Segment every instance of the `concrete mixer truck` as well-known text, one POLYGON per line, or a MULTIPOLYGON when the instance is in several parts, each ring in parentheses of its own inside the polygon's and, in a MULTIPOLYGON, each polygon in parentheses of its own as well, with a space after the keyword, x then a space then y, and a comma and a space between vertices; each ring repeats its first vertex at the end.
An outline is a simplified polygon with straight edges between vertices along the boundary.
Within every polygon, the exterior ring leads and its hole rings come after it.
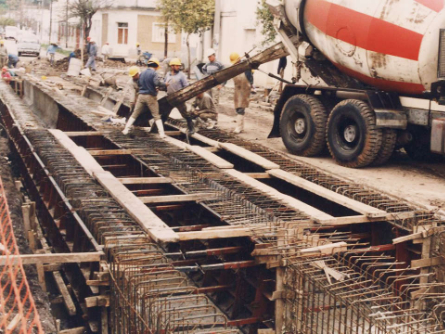
POLYGON ((356 168, 384 164, 391 156, 396 148, 403 147, 411 158, 418 160, 427 160, 445 154, 445 0, 268 0, 267 4, 275 18, 275 26, 296 67, 295 84, 286 86, 276 106, 274 124, 270 137, 281 136, 285 145, 290 152, 302 156, 314 156, 328 150, 336 162, 344 166, 356 168), (312 85, 299 74, 304 68, 311 77, 321 79, 322 84, 312 85))

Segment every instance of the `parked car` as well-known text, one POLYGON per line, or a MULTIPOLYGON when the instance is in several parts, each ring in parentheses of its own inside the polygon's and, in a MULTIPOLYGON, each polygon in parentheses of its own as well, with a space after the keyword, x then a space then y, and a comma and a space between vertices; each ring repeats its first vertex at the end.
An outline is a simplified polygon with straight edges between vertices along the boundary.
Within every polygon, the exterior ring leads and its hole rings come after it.
POLYGON ((17 50, 18 56, 21 56, 25 54, 27 55, 31 55, 40 56, 41 46, 39 40, 35 38, 28 36, 24 36, 23 39, 19 40, 17 44, 17 50))
POLYGON ((18 32, 18 28, 14 26, 6 26, 4 31, 5 39, 12 39, 16 41, 17 41, 18 32))

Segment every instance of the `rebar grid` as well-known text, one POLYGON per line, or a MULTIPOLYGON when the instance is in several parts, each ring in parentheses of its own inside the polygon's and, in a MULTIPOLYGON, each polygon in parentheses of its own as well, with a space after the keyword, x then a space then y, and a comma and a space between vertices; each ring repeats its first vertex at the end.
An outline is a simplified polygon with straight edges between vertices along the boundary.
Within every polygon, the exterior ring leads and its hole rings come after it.
POLYGON ((383 252, 363 252, 353 248, 346 253, 313 257, 295 257, 286 269, 284 278, 286 291, 285 314, 288 319, 289 331, 293 333, 369 333, 376 334, 385 333, 412 334, 444 332, 444 315, 438 311, 444 310, 436 305, 445 305, 444 283, 434 283, 434 273, 421 274, 418 270, 407 268, 406 264, 396 261, 394 257, 383 252), (426 283, 421 282, 426 279, 426 283))

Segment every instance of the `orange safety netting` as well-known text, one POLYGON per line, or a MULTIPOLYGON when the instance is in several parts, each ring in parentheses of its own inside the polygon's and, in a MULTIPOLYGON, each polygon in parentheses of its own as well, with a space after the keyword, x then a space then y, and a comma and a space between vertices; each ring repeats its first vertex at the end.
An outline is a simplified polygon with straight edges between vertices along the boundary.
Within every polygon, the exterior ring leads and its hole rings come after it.
POLYGON ((3 184, 0 177, 0 331, 4 333, 19 333, 23 334, 28 333, 44 333, 36 307, 26 277, 22 262, 20 258, 17 243, 13 232, 13 228, 3 184))

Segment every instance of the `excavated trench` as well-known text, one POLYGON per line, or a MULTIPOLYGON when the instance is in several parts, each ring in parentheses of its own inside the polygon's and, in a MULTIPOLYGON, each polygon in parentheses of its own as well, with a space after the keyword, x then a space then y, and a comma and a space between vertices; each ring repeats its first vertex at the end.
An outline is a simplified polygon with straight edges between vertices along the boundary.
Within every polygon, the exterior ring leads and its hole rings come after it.
MULTIPOLYGON (((99 107, 101 91, 89 89, 85 99, 69 92, 62 94, 39 82, 25 82, 24 102, 14 95, 4 83, 0 83, 1 116, 20 161, 22 176, 28 192, 37 205, 38 217, 53 253, 98 253, 101 259, 68 264, 61 268, 75 306, 73 317, 88 324, 88 331, 108 333, 392 333, 393 328, 404 333, 438 333, 442 325, 441 306, 445 297, 439 283, 443 277, 440 259, 430 265, 414 261, 444 257, 441 228, 443 221, 432 213, 377 191, 331 175, 259 145, 241 140, 220 130, 203 130, 188 143, 180 121, 169 119, 166 132, 172 136, 164 140, 136 128, 131 137, 123 136, 117 128, 100 120, 108 113, 99 107), (399 237, 408 239, 399 243, 392 240, 399 237), (424 238, 429 242, 413 242, 424 238)), ((115 101, 110 97, 103 105, 111 110, 115 101)))

